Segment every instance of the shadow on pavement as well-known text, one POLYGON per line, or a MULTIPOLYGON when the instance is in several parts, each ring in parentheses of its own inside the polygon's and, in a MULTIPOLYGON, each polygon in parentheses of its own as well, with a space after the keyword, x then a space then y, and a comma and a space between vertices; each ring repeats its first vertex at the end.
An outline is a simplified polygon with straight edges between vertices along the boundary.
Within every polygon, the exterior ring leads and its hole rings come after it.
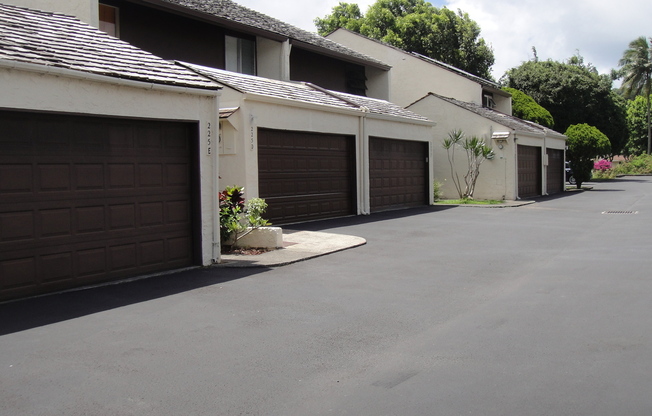
POLYGON ((115 282, 106 285, 63 292, 6 302, 0 305, 0 336, 72 319, 137 303, 143 302, 234 280, 264 272, 268 268, 244 269, 198 268, 189 270, 130 281, 115 282))
POLYGON ((445 210, 455 208, 455 206, 427 206, 405 209, 396 210, 373 213, 369 215, 362 215, 329 219, 300 223, 284 224, 280 225, 283 229, 309 231, 318 231, 342 227, 345 227, 403 218, 426 214, 445 210))

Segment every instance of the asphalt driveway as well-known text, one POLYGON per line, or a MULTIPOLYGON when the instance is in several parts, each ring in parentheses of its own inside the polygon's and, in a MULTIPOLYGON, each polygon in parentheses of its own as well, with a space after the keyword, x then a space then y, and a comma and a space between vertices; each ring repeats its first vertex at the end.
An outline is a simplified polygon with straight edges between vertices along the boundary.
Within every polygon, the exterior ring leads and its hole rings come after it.
POLYGON ((0 305, 0 415, 588 415, 652 415, 652 177, 629 177, 610 182, 589 184, 594 190, 570 193, 517 208, 434 207, 306 224, 301 229, 354 235, 366 238, 367 245, 279 268, 204 269, 0 305))

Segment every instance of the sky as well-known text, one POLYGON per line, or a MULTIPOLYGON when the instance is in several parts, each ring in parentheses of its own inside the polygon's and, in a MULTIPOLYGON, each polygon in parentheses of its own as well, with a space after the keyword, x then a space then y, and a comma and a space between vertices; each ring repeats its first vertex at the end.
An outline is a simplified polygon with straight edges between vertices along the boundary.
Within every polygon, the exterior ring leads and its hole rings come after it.
MULTIPOLYGON (((616 1, 592 0, 432 0, 433 6, 465 11, 481 28, 481 36, 493 48, 495 59, 492 73, 498 81, 505 71, 533 58, 532 47, 536 48, 539 60, 564 61, 578 53, 584 57, 584 62, 593 64, 600 73, 609 74, 612 68, 617 68, 619 60, 631 41, 640 36, 652 37, 652 0, 622 0, 616 1)), ((328 15, 340 0, 234 0, 235 2, 306 30, 316 32, 313 19, 328 15)), ((342 0, 349 3, 357 3, 364 14, 374 0, 342 0)))

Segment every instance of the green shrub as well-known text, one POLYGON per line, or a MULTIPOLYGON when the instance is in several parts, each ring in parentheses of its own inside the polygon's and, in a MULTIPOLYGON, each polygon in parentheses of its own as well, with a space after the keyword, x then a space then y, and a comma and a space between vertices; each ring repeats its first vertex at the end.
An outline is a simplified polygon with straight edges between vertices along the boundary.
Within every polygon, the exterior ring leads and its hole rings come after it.
POLYGON ((433 201, 437 201, 441 199, 443 195, 442 187, 442 183, 438 182, 439 181, 434 181, 433 186, 433 201))
POLYGON ((638 156, 637 156, 626 162, 620 164, 612 170, 614 171, 614 175, 627 175, 648 174, 652 174, 652 155, 643 154, 638 156))
POLYGON ((259 198, 253 198, 245 202, 244 195, 244 187, 230 186, 223 191, 219 193, 220 236, 222 247, 233 245, 241 238, 246 235, 254 229, 265 226, 270 225, 269 221, 262 218, 267 206, 266 200, 259 198))

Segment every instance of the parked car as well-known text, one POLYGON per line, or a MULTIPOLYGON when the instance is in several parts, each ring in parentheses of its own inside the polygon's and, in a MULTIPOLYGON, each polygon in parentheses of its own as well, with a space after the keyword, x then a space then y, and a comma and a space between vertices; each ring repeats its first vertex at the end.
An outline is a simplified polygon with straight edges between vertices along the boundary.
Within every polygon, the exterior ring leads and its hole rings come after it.
POLYGON ((575 185, 576 183, 576 181, 573 175, 572 169, 570 168, 570 164, 569 162, 565 162, 565 174, 566 182, 570 183, 571 185, 575 185))

